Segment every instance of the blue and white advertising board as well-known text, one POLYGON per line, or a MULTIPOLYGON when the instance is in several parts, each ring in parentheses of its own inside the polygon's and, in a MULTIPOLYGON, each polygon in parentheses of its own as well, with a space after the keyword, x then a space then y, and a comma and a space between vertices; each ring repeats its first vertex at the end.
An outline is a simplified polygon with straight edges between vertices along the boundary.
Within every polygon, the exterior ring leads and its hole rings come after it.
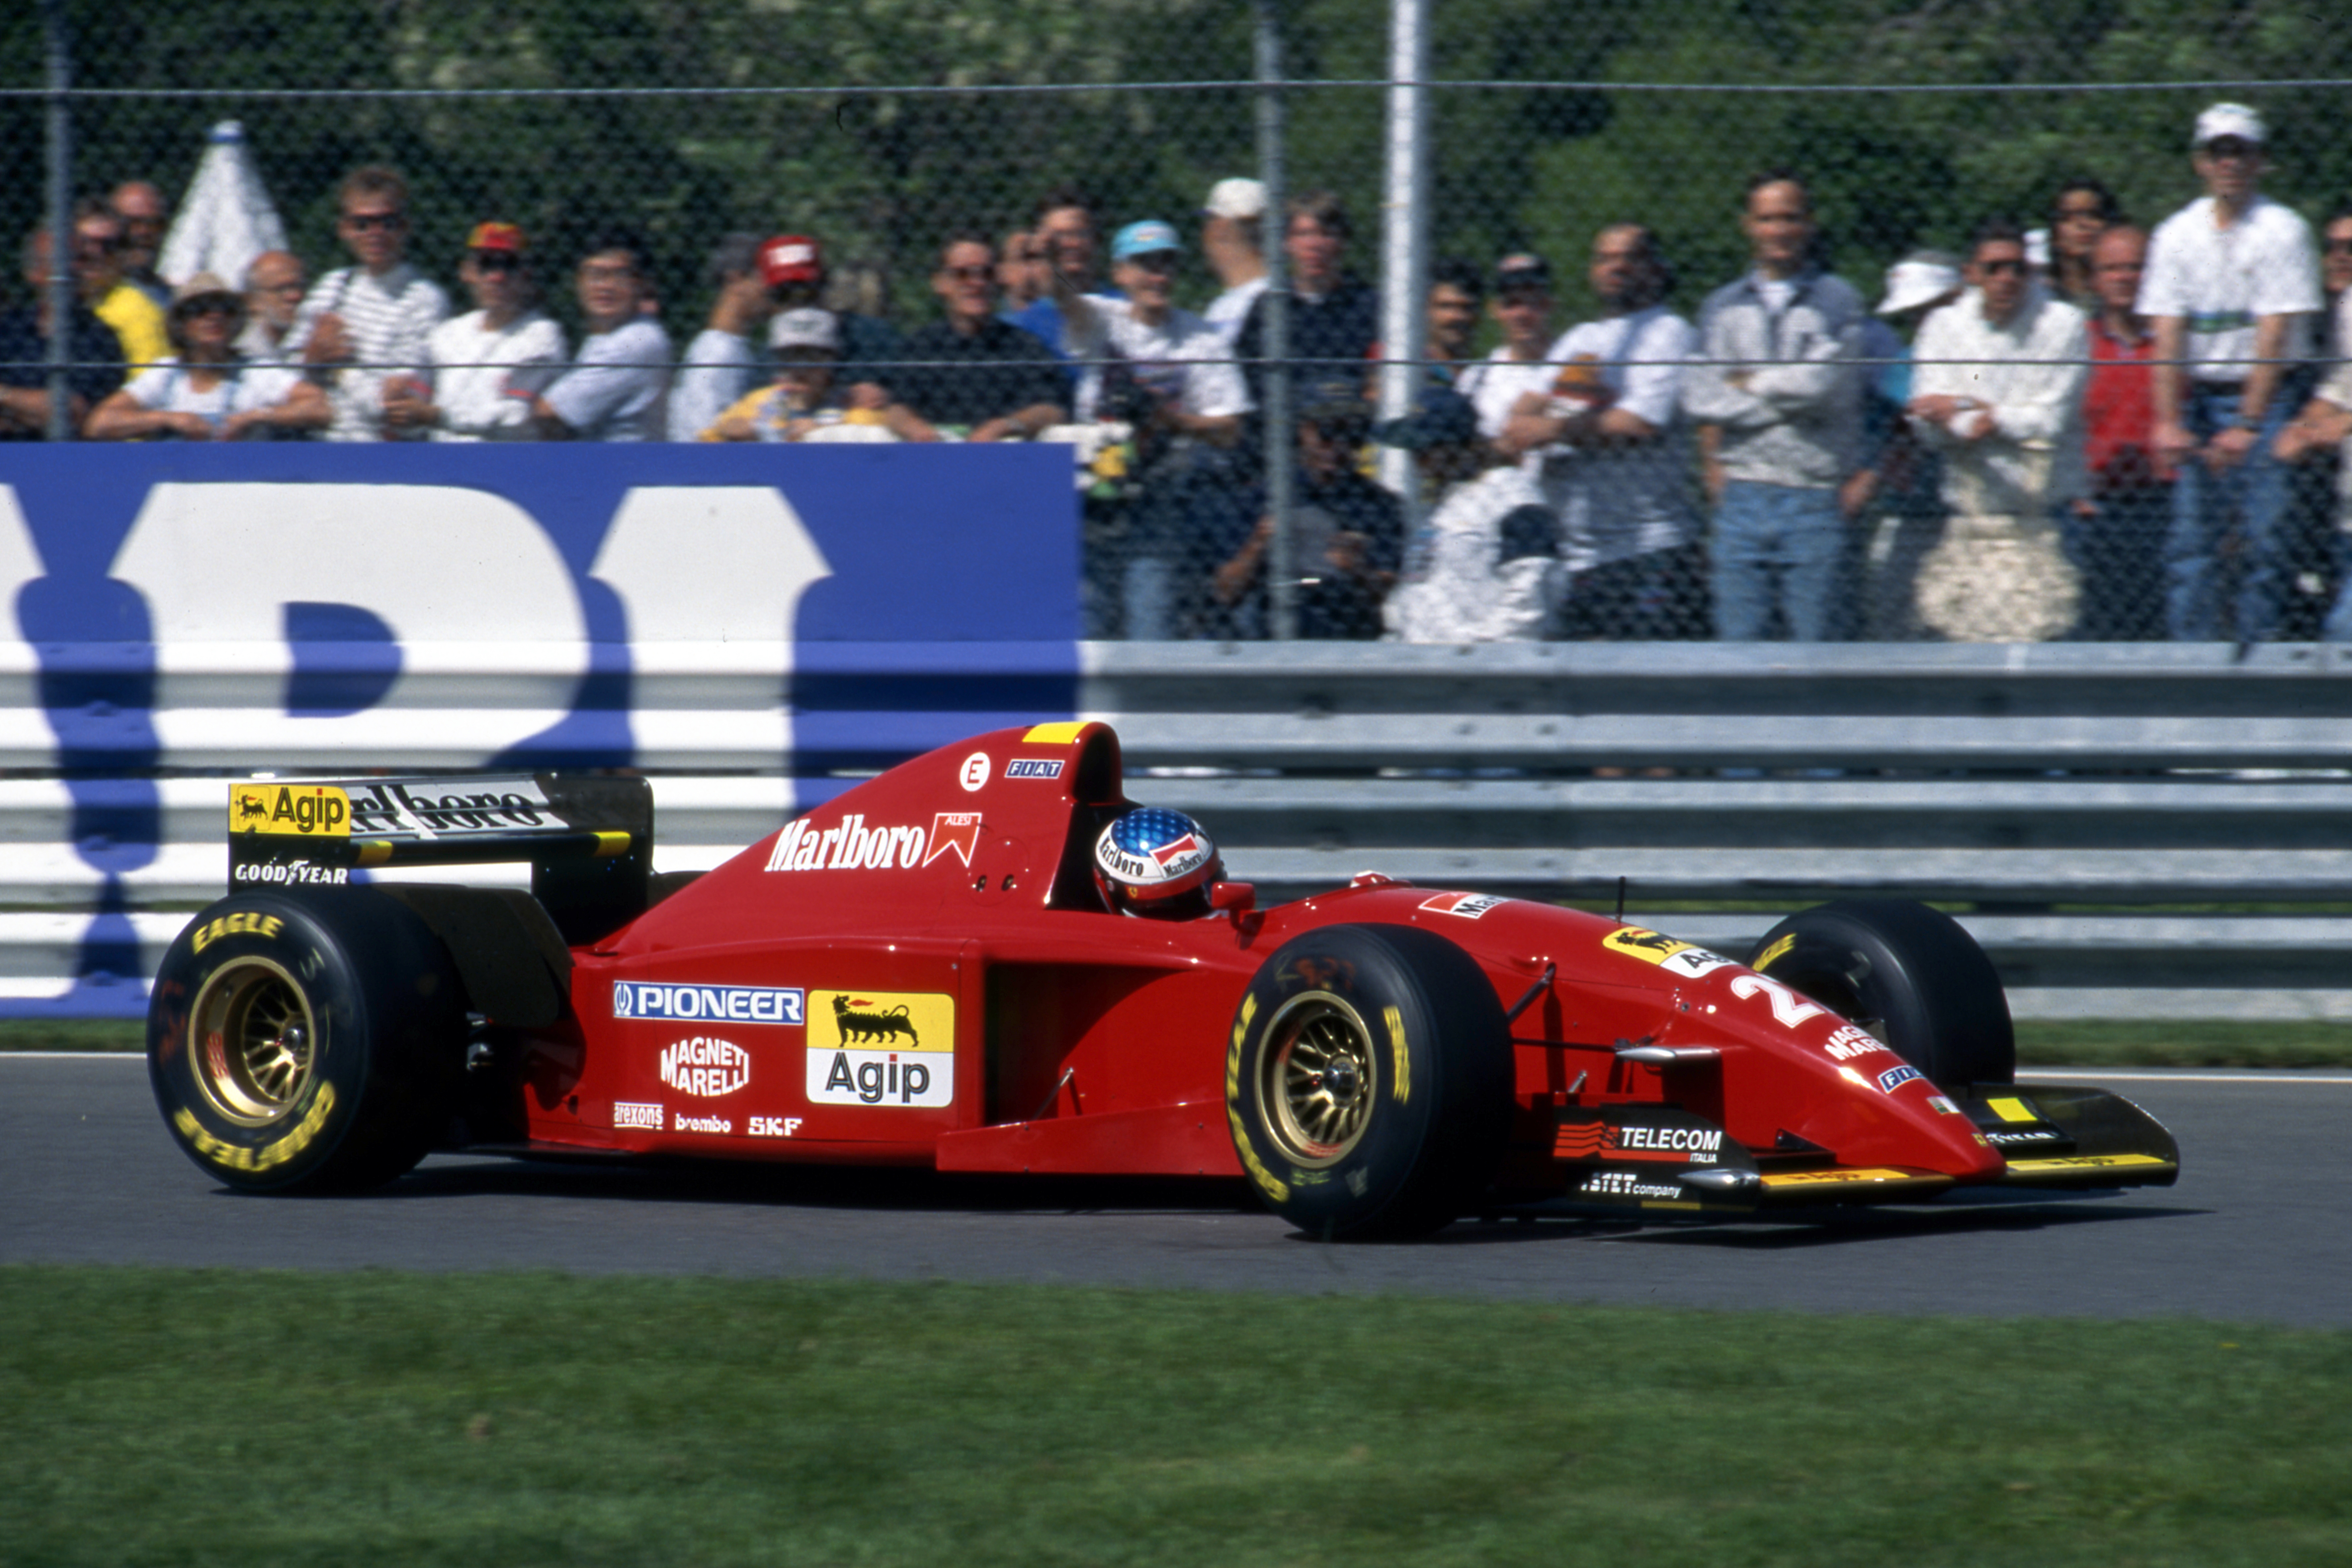
MULTIPOLYGON (((984 728, 1070 715, 1077 689, 1078 531, 1068 449, 1058 447, 544 445, 156 445, 0 447, 0 767, 58 791, 60 822, 45 865, 0 866, 0 895, 37 883, 58 901, 97 906, 76 975, 128 976, 140 969, 127 916, 168 844, 163 802, 169 780, 278 772, 630 766, 658 773, 771 775, 792 781, 782 808, 805 808, 867 770, 984 728)), ((122 1010, 77 994, 0 984, 0 1012, 122 1010)))

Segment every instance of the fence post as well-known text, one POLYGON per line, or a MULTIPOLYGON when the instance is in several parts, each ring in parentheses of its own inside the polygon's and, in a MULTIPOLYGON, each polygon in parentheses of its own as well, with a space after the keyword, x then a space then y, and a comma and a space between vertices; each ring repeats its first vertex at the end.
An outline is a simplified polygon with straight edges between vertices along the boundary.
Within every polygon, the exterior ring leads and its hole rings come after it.
POLYGON ((47 341, 48 409, 47 436, 50 441, 68 441, 73 433, 69 411, 69 366, 72 361, 72 321, 78 292, 73 265, 71 118, 68 96, 71 74, 64 0, 42 0, 48 88, 47 122, 47 201, 50 243, 48 296, 50 324, 47 341))
POLYGON ((1290 292, 1286 256, 1286 127, 1278 0, 1255 0, 1255 51, 1258 88, 1256 108, 1257 147, 1265 204, 1259 237, 1267 272, 1261 350, 1265 359, 1263 378, 1266 504, 1275 527, 1265 565, 1272 637, 1281 640, 1297 637, 1297 569, 1293 558, 1294 432, 1288 324, 1290 292))
MULTIPOLYGON (((1426 0, 1391 0, 1391 50, 1387 110, 1386 181, 1382 244, 1382 363, 1380 375, 1379 411, 1384 420, 1411 415, 1424 373, 1419 363, 1426 342, 1425 301, 1428 294, 1427 131, 1427 69, 1429 55, 1426 0)), ((1382 447, 1379 458, 1381 481, 1401 498, 1408 536, 1422 518, 1421 490, 1414 455, 1398 447, 1382 447)))

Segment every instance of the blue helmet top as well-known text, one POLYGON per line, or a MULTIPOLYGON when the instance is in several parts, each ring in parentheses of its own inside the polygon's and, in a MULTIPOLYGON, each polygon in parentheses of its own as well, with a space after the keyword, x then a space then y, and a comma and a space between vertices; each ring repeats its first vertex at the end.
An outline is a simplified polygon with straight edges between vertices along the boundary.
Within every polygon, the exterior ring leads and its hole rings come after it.
POLYGON ((1213 841, 1197 822, 1182 813, 1158 807, 1138 807, 1122 814, 1104 829, 1094 848, 1096 881, 1113 908, 1122 912, 1162 914, 1189 919, 1207 911, 1207 886, 1223 877, 1222 863, 1213 841))

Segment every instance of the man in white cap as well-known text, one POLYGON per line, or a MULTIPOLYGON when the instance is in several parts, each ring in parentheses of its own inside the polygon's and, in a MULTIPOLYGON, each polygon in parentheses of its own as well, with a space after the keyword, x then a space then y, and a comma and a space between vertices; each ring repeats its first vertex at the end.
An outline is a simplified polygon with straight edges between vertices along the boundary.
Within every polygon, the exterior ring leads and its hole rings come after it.
MULTIPOLYGON (((718 442, 793 442, 807 439, 819 431, 862 417, 852 412, 841 389, 835 386, 835 369, 842 358, 844 337, 835 313, 814 307, 803 307, 777 313, 770 324, 767 340, 777 366, 774 383, 746 395, 698 435, 700 440, 718 442)), ((876 425, 877 437, 887 438, 879 428, 879 415, 867 412, 861 416, 876 425)))
POLYGON ((1262 223, 1265 202, 1265 187, 1258 180, 1236 177, 1220 180, 1211 190, 1203 208, 1202 249, 1207 264, 1219 279, 1223 291, 1202 314, 1229 348, 1254 303, 1266 287, 1266 270, 1262 246, 1262 223))
POLYGON ((2266 131, 2256 111, 2237 103, 2219 103, 2199 115, 2192 141, 2193 163, 2209 193, 2164 222, 2152 237, 2137 307, 2155 331, 2154 443, 2160 465, 2177 468, 2172 522, 2165 551, 2167 629, 2175 640, 2254 642, 2274 637, 2291 577, 2286 472, 2271 447, 2277 432, 2295 411, 2300 389, 2285 385, 2289 363, 2301 355, 2305 317, 2322 309, 2316 253, 2309 226, 2296 213, 2258 195, 2266 131), (2242 566, 2234 606, 2223 604, 2223 563, 2234 512, 2241 513, 2236 551, 2242 566))

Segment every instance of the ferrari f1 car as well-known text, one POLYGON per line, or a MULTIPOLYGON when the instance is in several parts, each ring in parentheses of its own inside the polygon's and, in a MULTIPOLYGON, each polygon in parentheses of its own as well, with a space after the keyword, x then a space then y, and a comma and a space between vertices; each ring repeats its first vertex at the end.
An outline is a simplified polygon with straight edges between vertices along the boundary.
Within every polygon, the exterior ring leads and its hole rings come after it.
POLYGON ((1965 1187, 2074 1189, 2173 1182, 2179 1157, 2170 1134, 2130 1102, 2096 1089, 2015 1084, 2010 1015, 1991 963, 1955 921, 1920 904, 1849 900, 1795 914, 1742 963, 1645 929, 1537 901, 1424 888, 1369 872, 1327 893, 1262 909, 1190 818, 1129 801, 1114 731, 1081 721, 998 731, 920 757, 857 785, 703 875, 653 873, 651 793, 643 781, 571 775, 241 783, 231 789, 231 893, 193 920, 161 964, 149 1021, 151 1078, 170 1131, 200 1167, 236 1189, 344 1190, 393 1180, 436 1147, 537 1157, 596 1154, 931 1167, 945 1172, 1242 1176, 1277 1214, 1323 1239, 1411 1237, 1471 1210, 1541 1201, 1656 1219, 1736 1216, 1776 1205, 1911 1201, 1965 1187), (355 879, 362 868, 506 861, 531 866, 531 891, 355 879))

